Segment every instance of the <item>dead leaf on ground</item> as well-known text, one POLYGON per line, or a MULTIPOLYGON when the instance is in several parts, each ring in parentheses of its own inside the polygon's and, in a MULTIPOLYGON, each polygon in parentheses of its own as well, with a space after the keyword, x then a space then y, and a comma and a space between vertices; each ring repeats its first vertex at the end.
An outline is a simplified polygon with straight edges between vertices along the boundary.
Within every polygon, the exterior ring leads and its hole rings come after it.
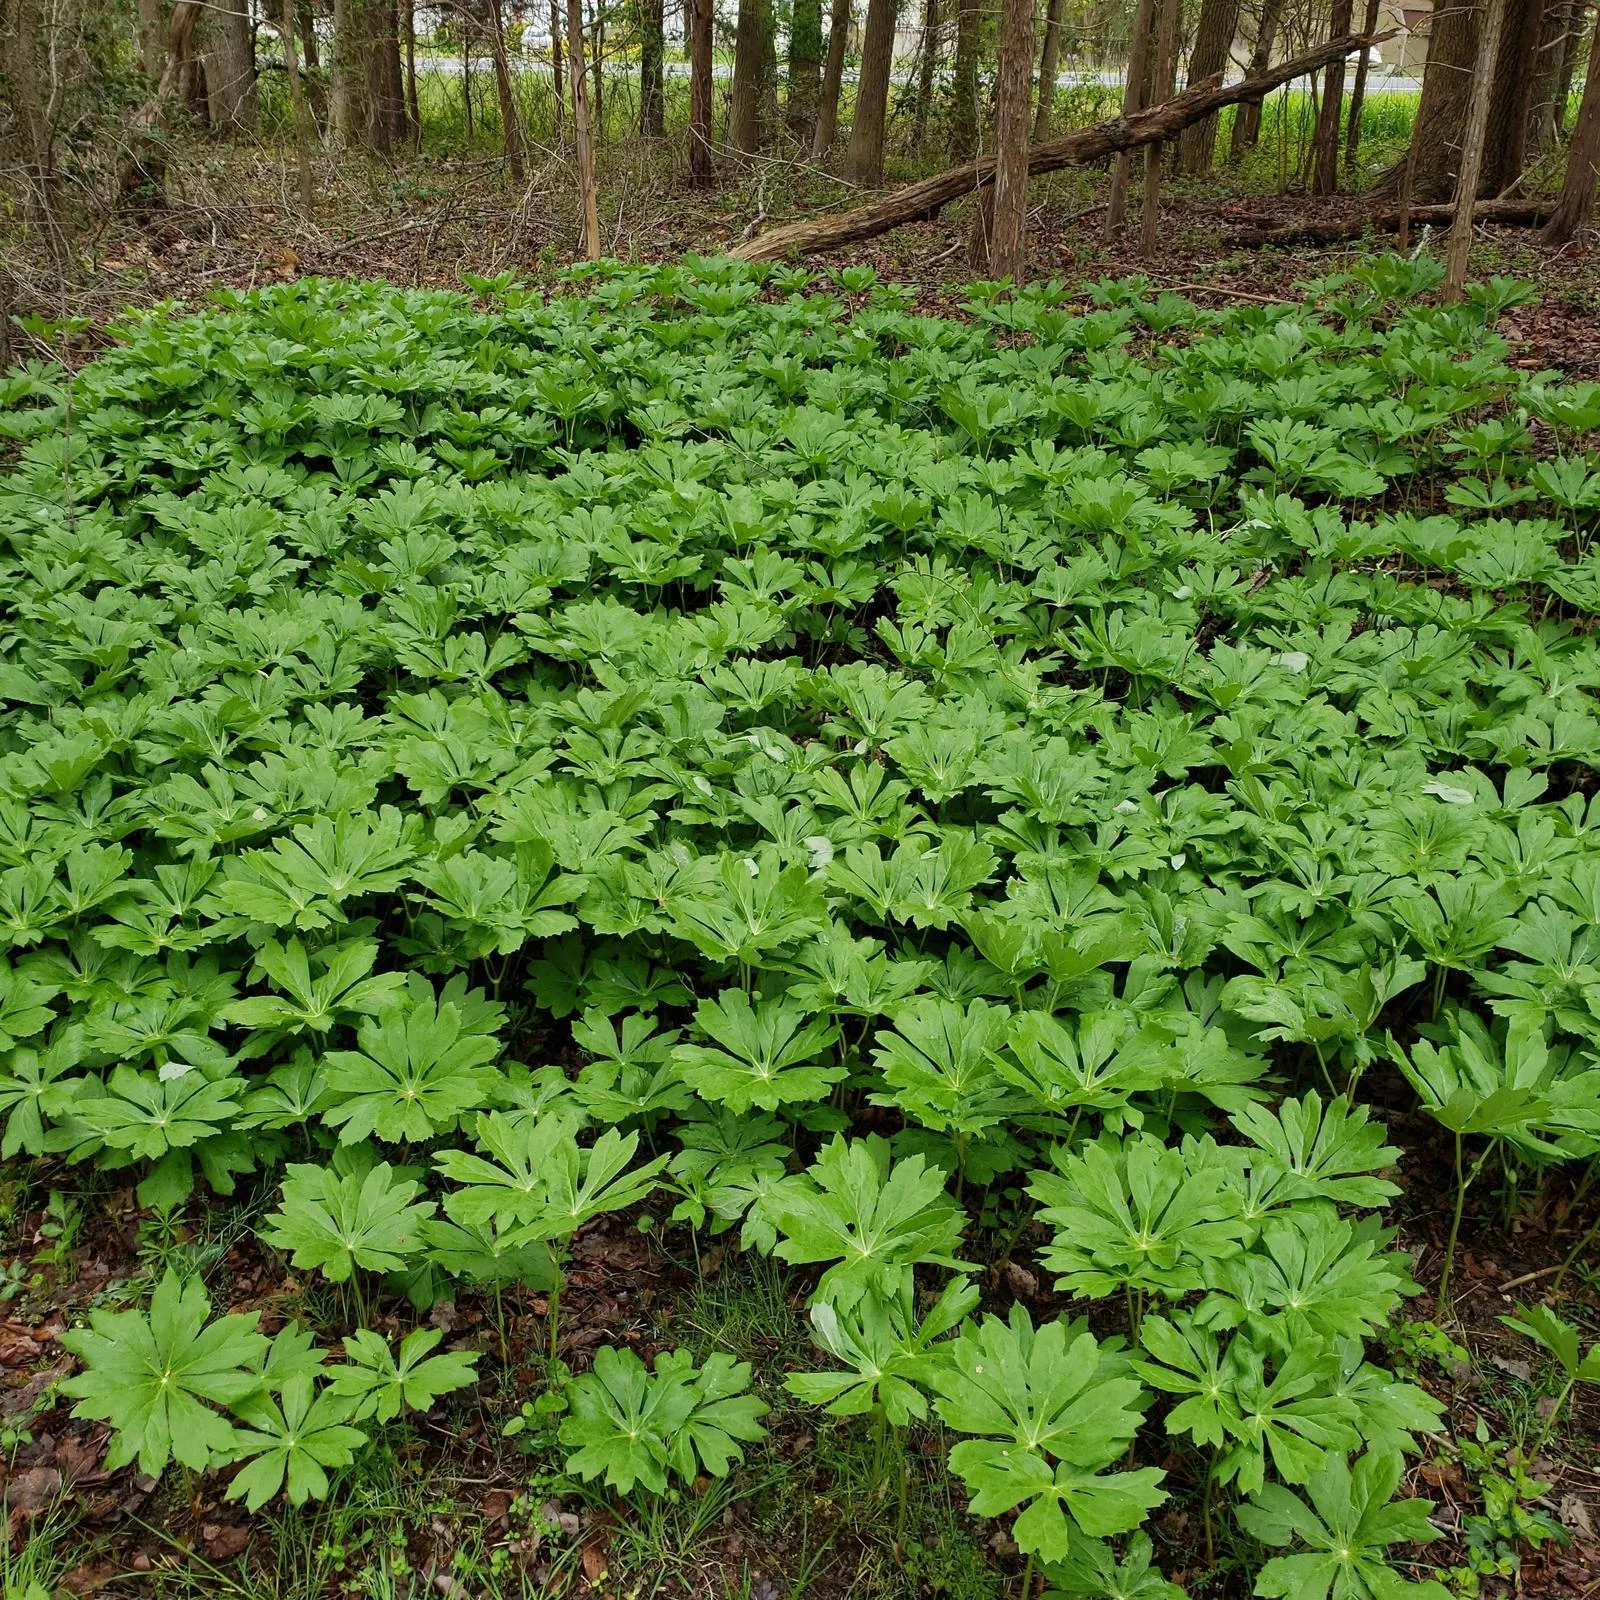
POLYGON ((10 1474, 6 1480, 3 1491, 5 1504, 13 1511, 32 1516, 46 1509, 59 1498, 62 1488, 62 1474, 53 1466, 33 1466, 10 1474))
POLYGON ((252 1529, 247 1525, 230 1525, 204 1524, 201 1528, 201 1537, 205 1544, 208 1556, 216 1560, 227 1560, 241 1554, 250 1543, 252 1529))
POLYGON ((581 1558, 585 1578, 593 1586, 597 1586, 605 1580, 609 1570, 609 1563, 605 1548, 600 1544, 592 1542, 583 1546, 581 1558))

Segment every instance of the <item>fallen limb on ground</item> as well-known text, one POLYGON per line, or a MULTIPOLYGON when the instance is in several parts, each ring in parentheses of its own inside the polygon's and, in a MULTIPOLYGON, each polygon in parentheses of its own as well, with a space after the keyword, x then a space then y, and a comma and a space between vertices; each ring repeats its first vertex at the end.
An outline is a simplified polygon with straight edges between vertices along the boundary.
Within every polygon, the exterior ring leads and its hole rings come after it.
MULTIPOLYGON (((1393 36, 1393 31, 1369 36, 1344 35, 1264 72, 1228 86, 1210 80, 1156 106, 1033 146, 1028 154, 1030 177, 1101 159, 1110 154, 1167 139, 1230 104, 1259 99, 1291 80, 1314 72, 1330 62, 1393 36)), ((855 210, 773 228, 731 249, 731 255, 748 260, 772 260, 799 253, 826 249, 875 237, 904 223, 929 214, 962 195, 994 181, 994 157, 990 155, 897 189, 855 210)))
MULTIPOLYGON (((1397 231, 1402 215, 1397 208, 1324 222, 1293 223, 1255 234, 1240 234, 1232 241, 1242 245, 1260 246, 1305 243, 1331 243, 1359 237, 1367 232, 1397 231)), ((1558 196, 1530 200, 1510 199, 1486 199, 1474 203, 1474 221, 1514 225, 1538 225, 1555 212, 1558 196)), ((1451 224, 1456 207, 1452 203, 1415 205, 1409 212, 1410 227, 1451 224)))

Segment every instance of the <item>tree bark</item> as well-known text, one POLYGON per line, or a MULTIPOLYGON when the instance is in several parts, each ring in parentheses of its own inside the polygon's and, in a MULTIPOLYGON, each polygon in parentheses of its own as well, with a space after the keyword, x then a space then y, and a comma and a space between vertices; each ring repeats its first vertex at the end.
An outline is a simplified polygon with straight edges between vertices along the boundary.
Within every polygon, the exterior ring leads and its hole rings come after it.
POLYGON ((941 21, 939 0, 924 0, 917 84, 913 120, 912 146, 920 151, 925 141, 928 121, 933 102, 935 81, 940 55, 940 39, 941 21))
POLYGON ((992 228, 989 247, 989 275, 993 278, 1009 277, 1019 284, 1024 276, 1029 165, 1029 128, 1034 57, 1034 0, 1003 0, 998 65, 992 228))
POLYGON ((311 138, 310 115, 303 92, 295 35, 296 31, 295 0, 283 0, 283 10, 277 26, 282 38, 296 149, 298 198, 302 217, 309 221, 312 217, 314 200, 312 182, 310 146, 311 138))
MULTIPOLYGON (((1311 193, 1320 196, 1332 195, 1338 191, 1338 166, 1339 133, 1343 101, 1345 70, 1345 61, 1341 58, 1325 68, 1322 100, 1313 139, 1311 193)), ((1336 37, 1350 31, 1353 0, 1334 0, 1330 35, 1336 37)))
POLYGON ((366 45, 367 103, 367 145, 376 152, 385 156, 406 137, 406 115, 399 49, 397 0, 366 0, 363 28, 366 45))
POLYGON ((137 31, 142 68, 152 87, 158 82, 162 69, 164 54, 161 0, 138 0, 137 13, 137 31))
POLYGON ((472 40, 472 24, 467 14, 463 10, 460 14, 462 28, 461 51, 462 69, 461 73, 466 137, 469 142, 474 138, 474 114, 472 92, 471 50, 472 40))
POLYGON ((583 220, 585 259, 598 260, 601 253, 596 182, 583 41, 582 0, 567 0, 567 48, 578 173, 579 194, 583 220))
POLYGON ((1569 49, 1583 20, 1585 0, 1552 0, 1546 7, 1537 61, 1528 132, 1528 157, 1536 159, 1553 149, 1562 131, 1557 119, 1563 68, 1567 70, 1567 82, 1570 89, 1571 55, 1569 49))
MULTIPOLYGON (((1158 105, 1171 99, 1175 79, 1177 49, 1182 10, 1182 0, 1162 0, 1151 79, 1153 101, 1158 105)), ((1140 251, 1147 257, 1155 253, 1158 241, 1161 168, 1164 145, 1160 142, 1146 144, 1142 205, 1140 251)), ((1206 120, 1202 117, 1190 126, 1199 126, 1206 120)))
MULTIPOLYGON (((1297 222, 1258 233, 1234 235, 1229 242, 1237 245, 1285 247, 1304 243, 1329 244, 1363 237, 1367 233, 1399 231, 1404 217, 1400 208, 1387 208, 1381 211, 1333 220, 1297 222)), ((1506 226, 1537 225, 1553 215, 1557 202, 1554 198, 1477 200, 1473 209, 1474 222, 1506 226)), ((1450 224, 1457 208, 1452 202, 1411 207, 1407 221, 1432 225, 1450 224)))
POLYGON ((399 0, 403 22, 404 49, 406 134, 413 151, 421 151, 422 129, 417 89, 416 52, 415 0, 399 0))
POLYGON ((735 55, 728 127, 728 145, 743 154, 756 154, 760 143, 760 113, 766 49, 765 32, 769 22, 769 0, 739 0, 736 26, 735 55))
POLYGON ((640 0, 640 84, 639 123, 641 135, 648 139, 664 137, 665 24, 663 0, 640 0))
MULTIPOLYGON (((167 138, 174 110, 183 103, 184 90, 193 77, 193 42, 204 9, 203 0, 177 0, 168 19, 167 45, 163 69, 153 97, 142 106, 133 119, 126 156, 118 172, 118 197, 142 221, 164 205, 167 168, 167 138)), ((48 194, 47 181, 54 178, 53 151, 49 151, 47 166, 44 156, 35 155, 38 193, 48 194)), ((13 15, 22 20, 31 16, 30 0, 12 0, 13 15)), ((17 42, 26 47, 27 38, 17 42)))
POLYGON ((1042 143, 1050 137, 1059 69, 1063 0, 1048 0, 1043 43, 1040 58, 1038 100, 1032 135, 1032 143, 1042 143))
POLYGON ((864 185, 876 185, 882 178, 884 132, 896 20, 896 0, 869 0, 855 106, 845 164, 853 180, 864 185))
POLYGON ((1458 166, 1458 155, 1479 54, 1479 0, 1445 0, 1433 11, 1423 83, 1408 159, 1412 168, 1412 198, 1427 202, 1444 200, 1453 193, 1458 166))
MULTIPOLYGON (((1195 83, 1225 70, 1238 22, 1239 0, 1203 0, 1188 66, 1188 82, 1195 83)), ((1179 143, 1179 160, 1183 171, 1194 176, 1205 176, 1212 168, 1218 123, 1214 118, 1194 125, 1185 131, 1179 143)), ((1345 29, 1334 28, 1333 35, 1348 31, 1348 10, 1347 6, 1345 29)))
POLYGON ((1501 39, 1497 51, 1480 193, 1495 195, 1507 191, 1523 173, 1544 14, 1554 0, 1520 0, 1503 10, 1501 39))
MULTIPOLYGON (((1248 68, 1247 76, 1256 76, 1268 69, 1276 39, 1281 13, 1282 0, 1264 0, 1248 68)), ((1261 102, 1242 102, 1236 112, 1230 143, 1230 159, 1237 160, 1258 144, 1261 119, 1261 102)))
POLYGON ((812 144, 812 159, 819 160, 828 153, 836 137, 838 108, 852 16, 852 0, 833 0, 830 17, 830 27, 815 132, 812 144))
POLYGON ((1558 139, 1565 134, 1567 115, 1579 44, 1586 13, 1585 0, 1574 0, 1571 25, 1567 32, 1557 91, 1554 121, 1555 134, 1558 139))
MULTIPOLYGON (((1361 124, 1369 65, 1369 52, 1363 51, 1358 54, 1351 97, 1344 158, 1345 178, 1347 185, 1354 180, 1359 152, 1361 124)), ((1362 32, 1370 34, 1376 29, 1380 0, 1367 0, 1362 32)))
POLYGON ((46 63, 49 53, 44 34, 47 23, 37 0, 0 0, 0 43, 5 51, 0 57, 22 143, 21 156, 25 174, 27 216, 41 230, 52 256, 58 263, 67 260, 68 246, 55 128, 49 109, 46 63))
POLYGON ((300 62, 305 70, 302 81, 313 119, 312 134, 320 138, 328 126, 328 103, 326 86, 319 74, 321 64, 311 0, 297 0, 296 14, 300 44, 300 62))
POLYGON ((257 91, 253 25, 249 10, 249 0, 210 0, 205 68, 208 119, 215 132, 249 133, 254 130, 257 107, 257 91))
POLYGON ((489 17, 496 87, 502 125, 503 141, 507 165, 513 183, 520 190, 526 185, 526 174, 522 154, 521 132, 509 67, 501 0, 488 0, 489 17))
POLYGON ((950 148, 951 159, 958 162, 974 158, 978 148, 979 113, 978 98, 978 64, 981 28, 981 0, 958 0, 956 48, 953 73, 950 148))
POLYGON ((713 136, 713 0, 688 0, 690 45, 691 93, 689 141, 689 171, 691 184, 697 187, 707 187, 714 181, 713 136))
MULTIPOLYGON (((1069 133, 1029 150, 1030 177, 1076 165, 1100 161, 1115 153, 1170 138, 1191 123, 1241 101, 1260 98, 1286 83, 1321 69, 1335 53, 1349 54, 1359 47, 1394 36, 1392 31, 1366 40, 1352 36, 1323 44, 1296 58, 1236 84, 1205 83, 1188 89, 1164 104, 1069 133)), ((933 214, 953 200, 993 183, 994 157, 984 156, 888 193, 855 210, 770 229, 734 247, 729 254, 747 260, 777 260, 795 253, 823 250, 876 237, 905 222, 933 214)))
MULTIPOLYGON (((1496 76, 1482 71, 1477 77, 1469 109, 1456 196, 1456 211, 1449 239, 1446 276, 1441 295, 1448 302, 1463 298, 1474 226, 1474 206, 1483 165, 1496 76)), ((1505 12, 1505 0, 1487 0, 1479 58, 1487 65, 1498 62, 1505 12)))
POLYGON ((1541 243, 1557 246, 1569 243, 1581 229, 1588 227, 1595 215, 1597 174, 1600 170, 1600 28, 1596 28, 1591 44, 1586 80, 1569 151, 1564 182, 1556 209, 1541 235, 1541 243))
MULTIPOLYGON (((1128 117, 1145 106, 1148 71, 1156 22, 1155 0, 1138 0, 1134 18, 1122 107, 1123 116, 1128 117)), ((1107 239, 1116 238, 1125 221, 1126 195, 1132 172, 1132 152, 1125 150, 1118 153, 1114 162, 1106 215, 1105 232, 1107 239)))
POLYGON ((550 0, 550 33, 554 102, 554 134, 557 142, 561 141, 565 116, 565 76, 563 60, 561 0, 550 0))
MULTIPOLYGON (((330 110, 335 141, 346 148, 359 143, 366 119, 365 70, 365 46, 361 30, 365 12, 364 0, 334 0, 330 110)), ((470 94, 467 119, 469 136, 471 132, 470 94)), ((463 15, 464 40, 469 25, 463 15)))
POLYGON ((787 68, 786 125, 792 137, 805 149, 809 150, 815 131, 821 83, 823 45, 821 0, 795 0, 792 11, 787 68))

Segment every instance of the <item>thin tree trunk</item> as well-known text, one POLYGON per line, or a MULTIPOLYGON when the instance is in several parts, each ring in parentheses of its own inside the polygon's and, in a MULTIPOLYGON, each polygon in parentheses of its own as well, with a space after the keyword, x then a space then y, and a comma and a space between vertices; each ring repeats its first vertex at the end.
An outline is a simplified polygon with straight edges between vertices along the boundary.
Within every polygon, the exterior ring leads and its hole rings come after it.
POLYGON ((299 205, 302 217, 309 221, 313 214, 313 194, 310 149, 309 112, 303 92, 295 35, 296 31, 295 0, 283 0, 283 11, 278 26, 283 42, 286 74, 295 138, 299 205))
POLYGON ((1585 0, 1554 0, 1546 8, 1536 67, 1528 136, 1528 155, 1535 160, 1555 147, 1559 134, 1557 123, 1557 102, 1563 69, 1567 68, 1570 87, 1570 57, 1568 46, 1581 22, 1585 0))
MULTIPOLYGON (((1181 20, 1181 0, 1161 0, 1161 11, 1152 76, 1152 100, 1158 105, 1171 98, 1175 74, 1178 37, 1181 20)), ((1157 142, 1146 146, 1140 244, 1141 254, 1148 257, 1155 253, 1159 231, 1159 207, 1163 143, 1157 142)))
MULTIPOLYGON (((1338 164, 1339 131, 1343 102, 1345 61, 1341 58, 1325 68, 1322 99, 1313 140, 1311 190, 1314 195, 1324 196, 1336 193, 1338 188, 1338 164)), ((1353 0, 1334 0, 1330 37, 1338 37, 1349 32, 1352 18, 1353 0)))
POLYGON ((920 44, 918 76, 914 109, 912 143, 914 148, 920 151, 925 141, 928 121, 933 102, 935 79, 940 53, 940 31, 941 23, 939 0, 924 0, 922 34, 920 44))
MULTIPOLYGON (((1474 227, 1473 209, 1483 165, 1495 76, 1490 70, 1478 73, 1469 109, 1456 198, 1456 213, 1449 239, 1446 277, 1441 295, 1447 302, 1460 299, 1464 294, 1474 227)), ((1497 63, 1505 13, 1505 0, 1487 0, 1479 58, 1487 66, 1497 63)))
POLYGON ((979 124, 978 77, 982 0, 958 0, 957 34, 953 75, 950 151, 952 161, 970 160, 977 153, 979 124))
MULTIPOLYGON (((1346 186, 1354 181, 1357 167, 1365 93, 1369 67, 1369 51, 1365 50, 1358 53, 1351 96, 1344 160, 1346 186)), ((1380 0, 1367 0, 1362 29, 1363 35, 1369 35, 1376 31, 1380 0)))
POLYGON ((208 119, 212 128, 220 132, 250 133, 254 129, 257 107, 256 69, 254 55, 254 34, 248 0, 210 0, 211 12, 207 26, 208 42, 205 54, 205 74, 208 119))
POLYGON ((406 111, 410 141, 414 151, 421 151, 422 129, 418 97, 416 66, 415 0, 402 0, 404 12, 406 90, 406 111))
POLYGON ((406 137, 406 116, 400 56, 397 0, 367 0, 364 30, 367 43, 368 143, 378 153, 386 155, 406 137))
POLYGON ((1567 31, 1557 90, 1554 119, 1554 130, 1557 140, 1565 135, 1567 116, 1580 38, 1582 34, 1586 11, 1585 0, 1573 0, 1571 23, 1567 31))
MULTIPOLYGON (((1239 0, 1203 0, 1188 68, 1188 82, 1195 83, 1225 70, 1238 21, 1239 0)), ((1216 124, 1215 120, 1197 124, 1186 130, 1179 142, 1179 161, 1183 171, 1195 176, 1205 176, 1212 168, 1216 138, 1216 124)), ((1177 34, 1175 30, 1173 48, 1175 61, 1177 34)), ((1342 31, 1336 28, 1333 37, 1342 31)))
POLYGON ((1050 135, 1059 69, 1063 0, 1048 0, 1043 43, 1040 58, 1038 100, 1032 135, 1032 143, 1044 143, 1050 135))
MULTIPOLYGON (((331 84, 331 116, 334 139, 340 146, 349 147, 359 142, 364 119, 364 87, 363 48, 360 31, 364 10, 362 0, 334 0, 331 84)), ((471 120, 469 107, 468 132, 470 138, 471 120)))
POLYGON ((137 15, 137 31, 141 64, 152 87, 158 82, 163 66, 163 38, 161 0, 138 0, 137 15))
POLYGON ((1595 214, 1597 174, 1600 170, 1600 28, 1596 28, 1591 44, 1586 80, 1568 155, 1567 168, 1557 209, 1541 234, 1541 242, 1553 246, 1565 245, 1591 223, 1595 214))
POLYGON ((691 183, 698 188, 710 185, 714 178, 713 143, 713 0, 687 0, 689 11, 691 99, 689 140, 689 170, 691 183))
POLYGON ((471 58, 472 28, 468 15, 464 11, 461 15, 462 21, 462 79, 466 137, 470 144, 475 135, 473 106, 471 58))
POLYGON ((766 49, 765 36, 769 0, 739 0, 736 27, 734 64, 727 141, 731 148, 743 154, 754 154, 759 150, 761 98, 766 49))
POLYGON ((567 0, 567 48, 580 195, 583 217, 585 260, 598 260, 601 254, 597 195, 584 54, 582 0, 567 0))
MULTIPOLYGON (((1144 108, 1147 79, 1156 23, 1155 0, 1137 0, 1122 106, 1124 118, 1144 108)), ((1132 172, 1132 151, 1123 149, 1116 157, 1112 173, 1105 225, 1106 237, 1112 240, 1121 230, 1125 220, 1126 196, 1132 172)))
POLYGON ((303 84, 312 113, 314 134, 319 139, 325 134, 328 126, 328 108, 326 88, 319 75, 321 65, 313 11, 310 0, 298 0, 297 16, 300 44, 300 58, 304 68, 303 84))
MULTIPOLYGON (((1269 67, 1279 24, 1282 0, 1264 0, 1247 72, 1249 76, 1258 76, 1269 67)), ((1240 103, 1236 111, 1230 145, 1230 159, 1237 160, 1258 144, 1262 110, 1260 101, 1240 103)))
POLYGON ((989 273, 992 278, 1009 277, 1020 284, 1024 274, 1028 186, 1030 104, 1034 61, 1034 0, 1003 0, 997 83, 993 225, 989 254, 989 273))
POLYGON ((604 76, 606 11, 603 4, 597 7, 592 31, 593 41, 589 68, 592 87, 591 124, 595 138, 603 138, 605 122, 604 117, 605 87, 604 76))
POLYGON ((506 160, 513 184, 520 190, 526 185, 526 174, 523 161, 519 120, 513 92, 506 46, 501 0, 488 0, 488 6, 494 69, 506 160))
POLYGON ((876 185, 882 177, 884 133, 896 18, 896 0, 869 0, 855 106, 846 158, 846 169, 855 181, 864 185, 876 185))
MULTIPOLYGON (((1262 97, 1289 82, 1320 70, 1335 53, 1350 54, 1362 42, 1352 37, 1319 46, 1260 75, 1229 85, 1207 81, 1160 105, 1052 139, 1029 150, 1030 177, 1101 160, 1117 152, 1169 139, 1193 122, 1239 102, 1262 97)), ((734 247, 729 254, 746 260, 776 260, 798 252, 831 249, 878 236, 905 222, 933 215, 950 202, 993 184, 994 158, 985 156, 894 190, 852 210, 770 229, 734 247)))
POLYGON ((836 137, 838 108, 852 16, 852 0, 833 0, 830 17, 830 27, 815 130, 811 151, 813 160, 819 160, 827 154, 836 137))
POLYGON ((565 79, 563 62, 562 23, 560 9, 560 0, 550 0, 550 30, 554 99, 554 132, 557 143, 561 140, 565 116, 565 79))
POLYGON ((648 139, 664 137, 664 85, 665 71, 664 0, 640 0, 640 91, 639 114, 641 135, 648 139))
POLYGON ((48 19, 36 8, 39 0, 0 0, 0 60, 11 94, 12 110, 20 130, 29 219, 39 227, 55 261, 62 264, 68 257, 68 240, 61 194, 56 132, 48 107, 43 68, 49 52, 44 35, 48 19))

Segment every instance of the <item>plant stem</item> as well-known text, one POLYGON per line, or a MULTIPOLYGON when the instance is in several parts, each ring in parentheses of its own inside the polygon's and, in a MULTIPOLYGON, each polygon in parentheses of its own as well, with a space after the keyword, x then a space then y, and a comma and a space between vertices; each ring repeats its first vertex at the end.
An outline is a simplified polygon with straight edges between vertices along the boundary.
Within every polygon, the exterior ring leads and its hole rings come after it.
POLYGON ((1564 1260, 1553 1281, 1552 1292, 1559 1293, 1565 1277, 1578 1258, 1595 1239, 1600 1230, 1600 1213, 1564 1260))
POLYGON ((547 1319, 549 1335, 549 1352, 550 1360, 553 1364, 557 1359, 558 1322, 559 1316, 560 1289, 558 1285, 548 1296, 547 1319))
POLYGON ((1032 1591, 1034 1564, 1034 1555, 1030 1552, 1027 1557, 1021 1585, 1021 1600, 1029 1600, 1032 1591))

